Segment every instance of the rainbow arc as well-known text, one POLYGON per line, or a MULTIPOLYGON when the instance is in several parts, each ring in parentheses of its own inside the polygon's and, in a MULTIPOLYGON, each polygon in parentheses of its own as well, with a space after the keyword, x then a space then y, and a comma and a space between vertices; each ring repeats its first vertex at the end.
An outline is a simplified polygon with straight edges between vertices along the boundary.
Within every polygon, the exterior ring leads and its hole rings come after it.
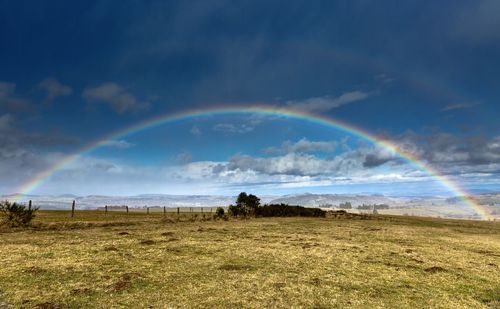
POLYGON ((51 176, 81 157, 105 145, 107 141, 123 138, 127 136, 144 130, 171 123, 200 117, 237 114, 255 114, 303 120, 343 131, 380 146, 399 155, 399 156, 430 175, 455 195, 461 198, 465 204, 472 209, 484 219, 488 220, 491 219, 488 209, 476 203, 460 185, 454 182, 435 168, 421 160, 413 154, 399 147, 391 141, 379 138, 372 134, 362 129, 341 121, 330 118, 301 111, 266 106, 264 105, 254 105, 250 106, 223 106, 201 109, 188 110, 159 116, 152 118, 114 132, 88 144, 73 154, 69 155, 52 166, 36 175, 17 189, 18 194, 14 200, 19 200, 23 195, 28 194, 46 182, 51 176))

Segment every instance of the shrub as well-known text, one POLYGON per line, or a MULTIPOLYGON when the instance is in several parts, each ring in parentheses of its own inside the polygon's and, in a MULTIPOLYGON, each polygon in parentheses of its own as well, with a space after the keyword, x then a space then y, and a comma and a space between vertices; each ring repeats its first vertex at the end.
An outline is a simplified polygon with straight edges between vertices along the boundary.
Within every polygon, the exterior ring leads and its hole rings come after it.
POLYGON ((28 208, 24 205, 15 203, 16 202, 12 203, 8 201, 0 202, 0 214, 2 214, 4 223, 5 223, 11 226, 22 226, 20 227, 28 226, 32 220, 35 216, 35 212, 39 209, 37 208, 28 208))
POLYGON ((221 207, 217 207, 216 211, 216 215, 218 218, 222 218, 224 216, 225 212, 223 208, 221 207))
POLYGON ((326 212, 318 208, 308 208, 300 206, 292 206, 285 204, 271 204, 258 207, 256 215, 264 217, 290 217, 294 216, 313 217, 325 217, 326 212))
POLYGON ((228 209, 228 213, 233 216, 236 217, 243 214, 243 209, 241 207, 234 205, 229 205, 228 209))

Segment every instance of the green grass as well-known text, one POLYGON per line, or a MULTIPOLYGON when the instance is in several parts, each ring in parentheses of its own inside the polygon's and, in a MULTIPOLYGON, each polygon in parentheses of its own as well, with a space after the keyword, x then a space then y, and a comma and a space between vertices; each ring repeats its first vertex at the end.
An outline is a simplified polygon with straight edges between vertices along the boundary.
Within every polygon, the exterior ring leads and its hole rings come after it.
POLYGON ((78 212, 76 219, 70 219, 68 212, 44 211, 39 213, 33 229, 24 230, 0 229, 0 306, 8 304, 11 308, 45 306, 76 308, 145 307, 204 308, 208 307, 359 308, 499 308, 500 301, 500 223, 488 222, 381 216, 368 220, 301 218, 269 218, 242 220, 191 222, 190 215, 183 215, 178 223, 175 214, 164 220, 162 214, 124 213, 78 212))

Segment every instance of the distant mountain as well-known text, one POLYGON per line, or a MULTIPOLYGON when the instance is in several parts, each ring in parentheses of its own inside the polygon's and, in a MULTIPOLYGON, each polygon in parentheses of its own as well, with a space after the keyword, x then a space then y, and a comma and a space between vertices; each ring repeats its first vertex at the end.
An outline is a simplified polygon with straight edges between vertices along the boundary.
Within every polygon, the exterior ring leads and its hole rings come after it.
MULTIPOLYGON (((177 195, 155 194, 145 194, 133 196, 108 196, 98 195, 78 196, 69 194, 55 196, 33 195, 25 195, 19 200, 25 203, 29 200, 33 200, 34 205, 43 209, 70 209, 74 199, 78 209, 95 209, 106 206, 126 206, 139 208, 160 206, 173 207, 210 207, 227 206, 235 202, 237 196, 209 195, 177 195)), ((319 194, 305 193, 292 195, 276 196, 259 196, 262 203, 281 203, 311 207, 335 207, 342 203, 348 202, 355 208, 361 205, 386 204, 393 208, 422 208, 447 207, 451 209, 457 209, 463 202, 461 197, 448 198, 444 197, 391 197, 378 194, 319 194)), ((500 193, 487 193, 472 196, 480 204, 495 207, 500 207, 500 193)), ((0 200, 12 200, 16 195, 0 196, 0 200)))
POLYGON ((382 204, 393 205, 401 203, 401 199, 388 197, 380 195, 368 195, 346 194, 317 194, 305 193, 307 194, 287 195, 269 201, 272 203, 283 203, 293 205, 298 205, 310 207, 326 207, 337 206, 342 203, 350 202, 353 207, 365 204, 382 204))

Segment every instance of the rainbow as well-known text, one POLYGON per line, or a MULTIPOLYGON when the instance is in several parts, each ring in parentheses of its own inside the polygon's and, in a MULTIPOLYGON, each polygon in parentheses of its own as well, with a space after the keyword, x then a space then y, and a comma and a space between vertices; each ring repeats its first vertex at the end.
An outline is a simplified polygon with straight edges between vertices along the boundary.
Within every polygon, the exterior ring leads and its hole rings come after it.
POLYGON ((255 114, 302 120, 343 131, 380 146, 398 155, 427 173, 457 196, 461 198, 465 204, 472 209, 484 219, 488 220, 492 218, 488 210, 474 201, 464 189, 433 167, 427 164, 418 158, 413 154, 399 147, 390 141, 376 137, 370 133, 341 121, 330 118, 301 111, 267 106, 263 105, 253 105, 251 106, 228 106, 189 110, 157 116, 114 132, 96 141, 90 143, 73 154, 69 155, 47 169, 37 174, 31 179, 18 188, 15 192, 18 192, 14 198, 17 202, 24 195, 28 194, 48 180, 53 174, 62 169, 83 156, 106 144, 109 140, 115 140, 150 128, 175 122, 199 117, 238 114, 255 114))

